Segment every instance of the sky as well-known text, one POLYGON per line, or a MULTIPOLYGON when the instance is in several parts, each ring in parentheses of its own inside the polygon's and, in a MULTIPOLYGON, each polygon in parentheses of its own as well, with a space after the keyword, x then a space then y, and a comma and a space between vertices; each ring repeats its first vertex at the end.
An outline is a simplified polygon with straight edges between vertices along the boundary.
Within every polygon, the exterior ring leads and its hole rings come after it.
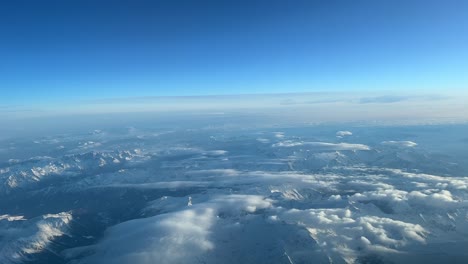
POLYGON ((298 1, 243 1, 178 1, 22 1, 3 1, 0 10, 0 105, 12 105, 57 104, 70 101, 153 96, 177 96, 282 93, 327 91, 404 91, 463 90, 468 86, 468 1, 401 0, 363 1, 356 0, 298 1))

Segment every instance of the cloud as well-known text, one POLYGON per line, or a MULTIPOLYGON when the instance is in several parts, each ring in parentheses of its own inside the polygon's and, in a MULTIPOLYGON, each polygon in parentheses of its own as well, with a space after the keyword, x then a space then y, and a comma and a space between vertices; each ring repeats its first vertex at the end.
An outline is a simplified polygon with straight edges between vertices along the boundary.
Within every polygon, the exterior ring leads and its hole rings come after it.
POLYGON ((274 136, 279 139, 284 138, 285 137, 284 132, 274 132, 274 136))
MULTIPOLYGON (((97 184, 92 185, 86 187, 86 189, 97 188, 97 189, 102 188, 123 188, 144 189, 172 189, 195 188, 208 187, 214 184, 204 181, 163 181, 144 183, 119 183, 119 179, 115 179, 110 180, 116 183, 107 184, 102 182, 96 181, 97 184)), ((126 179, 122 179, 121 181, 126 181, 126 179)))
POLYGON ((283 142, 279 142, 272 145, 274 147, 299 147, 297 146, 306 147, 310 147, 314 149, 321 150, 335 151, 338 150, 370 150, 370 147, 366 145, 362 144, 340 143, 315 142, 310 142, 290 141, 281 141, 283 142))
POLYGON ((412 141, 384 141, 380 143, 383 145, 399 147, 414 147, 418 144, 412 141))
POLYGON ((203 152, 204 155, 217 157, 218 156, 223 156, 227 154, 229 152, 225 150, 212 150, 210 151, 203 152))
POLYGON ((28 220, 23 217, 25 216, 14 216, 7 214, 5 215, 0 215, 0 221, 2 220, 6 220, 11 222, 13 221, 28 220))
POLYGON ((332 261, 344 261, 348 263, 353 263, 361 253, 384 253, 388 252, 395 253, 406 246, 413 243, 417 244, 426 242, 427 231, 420 225, 405 222, 383 217, 365 215, 359 212, 341 208, 339 209, 314 209, 302 210, 292 209, 279 214, 277 220, 285 221, 290 224, 301 224, 317 242, 329 255, 332 261))
POLYGON ((210 127, 262 128, 283 127, 300 124, 313 124, 343 122, 378 125, 434 124, 449 123, 462 123, 468 120, 467 94, 461 93, 444 96, 432 96, 405 93, 393 95, 360 93, 328 92, 319 93, 218 96, 117 98, 100 100, 67 102, 53 105, 43 105, 41 111, 17 112, 13 115, 5 109, 0 109, 0 115, 3 121, 0 131, 0 138, 11 138, 20 135, 48 135, 59 130, 67 132, 84 128, 97 129, 105 129, 109 127, 124 126, 141 122, 169 127, 189 127, 190 125, 203 123, 210 127), (218 118, 212 113, 223 113, 224 118, 218 118), (398 107, 386 107, 390 104, 398 104, 398 107), (213 122, 207 125, 208 120, 213 122))
POLYGON ((80 143, 79 148, 86 150, 88 149, 92 149, 98 147, 102 145, 102 143, 98 142, 91 141, 87 141, 87 142, 80 143))
POLYGON ((269 139, 261 138, 259 138, 255 139, 259 142, 267 144, 268 143, 270 143, 270 140, 269 139))
POLYGON ((119 264, 120 263, 138 263, 142 264, 159 262, 164 263, 187 263, 194 259, 205 252, 213 249, 214 245, 210 240, 210 228, 215 224, 216 216, 213 209, 207 207, 203 208, 201 207, 180 211, 180 212, 126 222, 113 227, 107 233, 106 237, 95 248, 97 253, 82 262, 85 263, 101 263, 106 262, 119 264))
POLYGON ((340 138, 347 136, 351 136, 352 134, 352 132, 348 131, 338 131, 337 133, 336 131, 336 135, 339 139, 340 138))
POLYGON ((339 131, 335 134, 338 136, 348 136, 352 135, 352 132, 348 131, 339 131))
MULTIPOLYGON (((272 259, 287 263, 318 262, 356 262, 377 255, 384 262, 400 263, 397 256, 408 256, 409 252, 419 252, 425 256, 467 254, 455 252, 454 244, 463 246, 468 229, 466 218, 468 211, 468 177, 462 177, 463 173, 446 173, 438 175, 431 162, 438 168, 446 168, 448 163, 419 148, 408 150, 383 146, 412 146, 411 141, 384 141, 380 148, 371 149, 369 142, 380 142, 387 134, 372 138, 355 137, 364 140, 362 144, 334 142, 335 127, 319 130, 316 135, 309 135, 311 130, 300 130, 299 137, 294 135, 295 128, 288 128, 286 136, 275 127, 268 132, 258 133, 243 130, 239 133, 225 130, 186 130, 154 139, 151 134, 131 128, 132 136, 116 137, 102 145, 109 150, 67 154, 50 157, 41 156, 2 164, 0 170, 2 197, 15 206, 14 200, 7 190, 26 197, 33 192, 36 198, 42 195, 60 200, 61 195, 77 195, 86 200, 88 191, 94 195, 118 194, 123 199, 137 198, 141 203, 133 209, 137 212, 125 219, 132 219, 108 228, 105 235, 94 245, 65 251, 64 255, 72 263, 184 263, 188 262, 213 263, 257 263, 272 259), (331 142, 317 142, 316 136, 327 137, 331 142), (257 140, 260 134, 269 141, 257 140), (424 167, 424 163, 431 163, 429 167, 424 167)), ((11 215, 1 215, 0 230, 27 229, 39 221, 11 215)), ((76 147, 78 142, 97 142, 102 133, 87 133, 86 136, 62 144, 76 147)), ((16 233, 14 237, 27 237, 38 232, 35 228, 32 233, 16 233)), ((123 221, 117 217, 106 222, 123 221)), ((42 149, 48 145, 39 140, 42 149)), ((104 137, 113 137, 109 131, 104 137)))
MULTIPOLYGON (((104 239, 90 250, 97 252, 82 261, 85 263, 97 263, 107 260, 116 263, 150 263, 156 259, 170 263, 183 263, 195 259, 209 263, 216 263, 225 258, 235 259, 236 255, 231 256, 225 248, 233 246, 225 240, 238 240, 241 233, 228 230, 234 227, 239 230, 254 223, 249 214, 260 213, 272 223, 285 223, 305 229, 332 261, 342 261, 353 262, 368 255, 377 254, 390 262, 400 253, 410 251, 420 245, 435 243, 450 230, 460 233, 468 232, 468 227, 464 222, 464 213, 468 212, 468 177, 447 177, 418 173, 410 173, 395 169, 359 167, 335 167, 324 173, 245 171, 229 169, 210 169, 187 172, 183 178, 209 182, 213 189, 187 197, 164 197, 149 204, 145 215, 150 217, 123 223, 111 228, 104 239), (226 194, 226 188, 241 187, 241 194, 226 194), (127 241, 138 241, 130 246, 127 241)), ((265 234, 248 235, 249 239, 259 242, 265 234)), ((277 231, 281 230, 282 226, 274 226, 277 231)))
MULTIPOLYGON (((224 215, 241 216, 245 213, 253 213, 260 209, 265 209, 272 205, 271 201, 261 196, 249 195, 221 195, 203 203, 194 203, 192 207, 187 205, 180 210, 148 218, 129 221, 115 226, 109 229, 104 239, 94 247, 97 253, 84 259, 81 263, 101 263, 106 262, 119 264, 130 263, 137 263, 141 264, 158 262, 163 263, 190 263, 196 260, 201 261, 206 253, 215 250, 216 233, 211 232, 220 223, 219 216, 224 215)), ((70 256, 79 252, 79 248, 76 252, 70 251, 66 254, 70 256)))
POLYGON ((412 96, 403 96, 387 95, 383 95, 385 96, 369 97, 364 97, 359 100, 360 105, 361 104, 376 103, 392 103, 404 101, 409 100, 413 98, 412 96))

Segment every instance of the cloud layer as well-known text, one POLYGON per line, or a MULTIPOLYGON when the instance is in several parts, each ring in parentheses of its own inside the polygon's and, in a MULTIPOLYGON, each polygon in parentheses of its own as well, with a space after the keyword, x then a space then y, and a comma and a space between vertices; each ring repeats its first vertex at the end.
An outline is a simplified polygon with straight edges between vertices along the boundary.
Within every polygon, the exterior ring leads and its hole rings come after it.
MULTIPOLYGON (((335 126, 314 126, 310 127, 242 130, 208 127, 167 131, 151 131, 130 127, 118 131, 94 130, 75 136, 27 139, 36 149, 37 156, 13 159, 0 164, 1 195, 0 206, 1 243, 0 258, 6 263, 17 263, 50 253, 64 262, 77 263, 291 263, 420 262, 440 262, 441 258, 454 262, 468 259, 468 255, 463 251, 468 233, 468 179, 464 165, 464 148, 454 152, 465 136, 465 127, 448 137, 436 141, 433 136, 448 128, 438 127, 421 133, 418 127, 351 127, 338 133, 335 126)), ((11 145, 20 148, 21 140, 11 145)))

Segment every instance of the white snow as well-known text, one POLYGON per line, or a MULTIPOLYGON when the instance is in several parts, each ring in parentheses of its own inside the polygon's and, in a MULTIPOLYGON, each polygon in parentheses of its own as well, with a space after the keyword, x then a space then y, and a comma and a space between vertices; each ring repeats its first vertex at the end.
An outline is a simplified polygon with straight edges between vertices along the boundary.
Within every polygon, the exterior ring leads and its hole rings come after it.
POLYGON ((0 263, 7 264, 20 263, 28 259, 28 255, 40 252, 47 248, 50 243, 56 238, 67 234, 69 224, 72 219, 72 214, 65 212, 55 214, 49 214, 27 220, 23 219, 22 216, 13 219, 7 218, 0 218, 0 263))

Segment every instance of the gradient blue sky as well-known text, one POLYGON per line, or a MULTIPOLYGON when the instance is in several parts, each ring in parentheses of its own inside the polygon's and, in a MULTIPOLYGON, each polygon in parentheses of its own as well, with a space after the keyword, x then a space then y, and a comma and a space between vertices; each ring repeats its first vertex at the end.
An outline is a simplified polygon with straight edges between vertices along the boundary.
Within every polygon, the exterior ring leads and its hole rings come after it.
POLYGON ((0 9, 0 105, 15 105, 122 97, 256 93, 307 92, 336 90, 388 90, 392 91, 466 89, 468 82, 468 1, 395 0, 367 1, 342 0, 312 1, 222 1, 218 0, 208 1, 30 1, 2 1, 0 9))

